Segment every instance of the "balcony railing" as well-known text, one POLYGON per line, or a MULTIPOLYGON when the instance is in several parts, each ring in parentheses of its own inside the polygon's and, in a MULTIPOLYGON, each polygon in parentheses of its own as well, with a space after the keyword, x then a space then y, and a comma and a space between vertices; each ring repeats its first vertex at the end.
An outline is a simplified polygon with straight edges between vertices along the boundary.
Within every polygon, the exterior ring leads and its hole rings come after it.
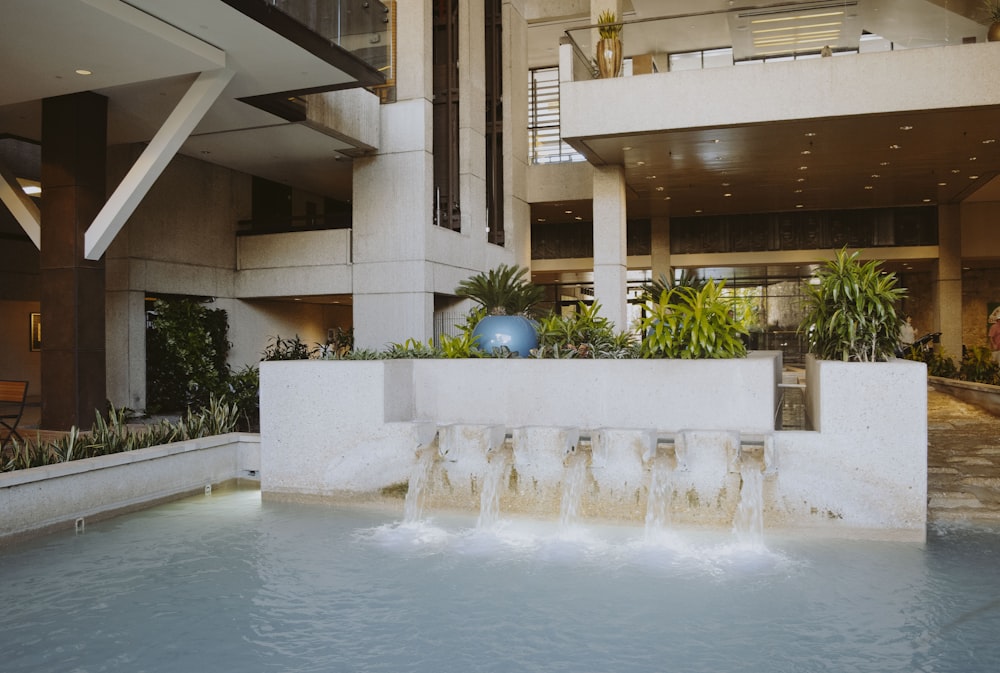
MULTIPOLYGON (((855 53, 878 52, 906 48, 882 37, 863 32, 855 1, 835 1, 769 7, 770 16, 758 16, 760 9, 737 9, 679 15, 670 17, 624 21, 621 36, 625 76, 658 72, 738 66, 749 63, 820 58, 825 52, 833 56, 855 53), (827 28, 815 29, 818 23, 830 24, 827 28)), ((576 81, 598 77, 594 56, 599 35, 597 25, 567 30, 565 43, 570 46, 573 54, 572 79, 576 81)), ((946 46, 959 43, 943 24, 938 33, 921 34, 920 47, 946 46)))
POLYGON ((384 73, 391 64, 390 8, 377 0, 267 0, 269 5, 303 25, 330 42, 346 50, 358 58, 384 73))

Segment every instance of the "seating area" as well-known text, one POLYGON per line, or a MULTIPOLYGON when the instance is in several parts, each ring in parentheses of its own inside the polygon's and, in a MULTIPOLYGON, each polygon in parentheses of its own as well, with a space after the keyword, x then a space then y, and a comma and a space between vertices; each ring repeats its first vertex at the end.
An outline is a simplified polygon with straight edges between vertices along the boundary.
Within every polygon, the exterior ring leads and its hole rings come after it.
POLYGON ((27 399, 28 381, 0 380, 0 450, 1 452, 14 437, 23 442, 22 438, 17 429, 23 415, 27 399))

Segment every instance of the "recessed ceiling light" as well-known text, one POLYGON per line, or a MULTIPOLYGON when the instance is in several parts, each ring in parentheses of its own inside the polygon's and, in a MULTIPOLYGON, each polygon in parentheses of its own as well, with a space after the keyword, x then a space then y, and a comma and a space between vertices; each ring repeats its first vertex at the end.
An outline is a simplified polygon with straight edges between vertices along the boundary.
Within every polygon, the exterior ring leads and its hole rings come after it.
POLYGON ((75 73, 82 76, 88 76, 93 74, 91 70, 80 68, 82 69, 77 69, 76 68, 75 73))
POLYGON ((804 207, 803 204, 796 204, 795 207, 798 208, 802 208, 804 207))
POLYGON ((575 216, 574 220, 575 219, 577 221, 582 221, 582 217, 580 216, 575 216))
POLYGON ((930 203, 931 201, 931 199, 929 198, 924 198, 923 201, 925 203, 930 203))
POLYGON ((574 212, 571 210, 564 210, 564 214, 571 214, 574 212))
POLYGON ((807 137, 815 137, 817 134, 814 132, 808 132, 804 134, 807 137))
POLYGON ((732 197, 732 193, 724 193, 723 196, 726 197, 732 197))
POLYGON ((655 175, 648 175, 644 177, 648 180, 656 179, 657 176, 655 175))
POLYGON ((662 186, 658 186, 654 189, 659 192, 665 191, 663 190, 666 189, 662 186))
POLYGON ((942 187, 947 185, 949 183, 945 182, 938 182, 937 185, 942 187))
POLYGON ((624 151, 629 151, 633 149, 632 146, 623 146, 622 149, 624 151))
POLYGON ((22 191, 27 195, 36 195, 41 193, 41 187, 37 185, 27 185, 22 187, 22 191))
POLYGON ((722 183, 721 183, 723 187, 727 187, 731 185, 732 184, 728 182, 724 182, 722 183))
POLYGON ((635 164, 638 166, 644 166, 646 162, 644 161, 639 161, 635 164))
POLYGON ((891 144, 890 146, 889 144, 889 149, 896 150, 901 149, 901 146, 897 144, 891 144))
POLYGON ((913 126, 909 125, 903 125, 898 128, 903 131, 908 131, 913 129, 913 126))
POLYGON ((969 161, 976 161, 977 159, 977 157, 975 156, 971 156, 970 158, 969 156, 969 161))
POLYGON ((806 179, 804 178, 799 178, 798 177, 797 182, 801 183, 806 181, 806 179))
POLYGON ((800 152, 800 154, 805 155, 811 155, 811 150, 804 150, 800 152))
POLYGON ((863 188, 866 190, 872 190, 875 188, 871 185, 867 185, 863 188))
POLYGON ((979 178, 981 176, 977 175, 971 175, 970 174, 969 179, 974 180, 979 178))
POLYGON ((808 170, 808 166, 800 166, 798 170, 803 171, 808 170))
POLYGON ((880 174, 872 174, 870 178, 877 179, 881 177, 880 174))
POLYGON ((890 165, 890 162, 888 161, 882 161, 884 162, 880 162, 880 166, 886 166, 890 165))
POLYGON ((982 141, 982 144, 992 144, 996 142, 996 139, 991 139, 986 139, 982 141))
POLYGON ((702 209, 696 209, 694 212, 697 214, 699 214, 703 212, 702 209))
POLYGON ((718 143, 720 142, 720 139, 713 139, 712 142, 717 144, 718 143))
POLYGON ((669 196, 664 197, 663 200, 667 201, 671 200, 671 196, 667 195, 669 196))
POLYGON ((546 218, 542 218, 540 217, 535 221, 540 222, 545 222, 547 221, 546 218))
POLYGON ((797 194, 803 193, 803 190, 801 189, 797 189, 793 191, 797 194))

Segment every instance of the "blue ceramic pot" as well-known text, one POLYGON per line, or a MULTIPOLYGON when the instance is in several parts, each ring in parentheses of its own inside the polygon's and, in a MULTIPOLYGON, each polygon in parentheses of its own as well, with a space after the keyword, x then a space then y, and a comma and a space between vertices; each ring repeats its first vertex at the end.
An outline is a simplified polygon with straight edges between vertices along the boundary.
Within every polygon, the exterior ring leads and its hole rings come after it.
POLYGON ((522 316, 514 315, 488 315, 477 324, 473 331, 473 336, 478 336, 478 347, 486 353, 491 353, 495 349, 506 347, 512 352, 516 352, 520 357, 529 357, 531 349, 538 347, 538 338, 534 322, 522 316))

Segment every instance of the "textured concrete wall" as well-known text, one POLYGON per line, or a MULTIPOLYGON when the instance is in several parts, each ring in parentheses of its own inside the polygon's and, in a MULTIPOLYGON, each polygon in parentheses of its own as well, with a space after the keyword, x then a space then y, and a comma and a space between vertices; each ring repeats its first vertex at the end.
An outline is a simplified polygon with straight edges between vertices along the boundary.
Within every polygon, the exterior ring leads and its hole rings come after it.
POLYGON ((350 362, 271 362, 262 364, 262 491, 277 496, 303 495, 373 500, 405 483, 431 451, 434 465, 428 477, 426 493, 430 506, 476 508, 491 465, 507 470, 500 496, 501 511, 555 516, 566 471, 577 460, 587 461, 582 507, 583 515, 643 520, 654 474, 669 480, 668 508, 679 525, 730 525, 740 498, 741 470, 747 461, 764 473, 764 523, 771 528, 815 529, 824 535, 923 538, 926 519, 926 370, 922 364, 903 361, 873 364, 809 363, 808 402, 819 432, 774 432, 775 384, 780 376, 780 358, 762 355, 741 361, 587 361, 421 360, 350 362))
POLYGON ((235 433, 154 447, 139 450, 0 474, 0 545, 5 537, 59 527, 71 530, 77 518, 108 516, 117 511, 144 506, 157 501, 178 497, 211 485, 249 476, 250 471, 259 472, 259 437, 235 433))

